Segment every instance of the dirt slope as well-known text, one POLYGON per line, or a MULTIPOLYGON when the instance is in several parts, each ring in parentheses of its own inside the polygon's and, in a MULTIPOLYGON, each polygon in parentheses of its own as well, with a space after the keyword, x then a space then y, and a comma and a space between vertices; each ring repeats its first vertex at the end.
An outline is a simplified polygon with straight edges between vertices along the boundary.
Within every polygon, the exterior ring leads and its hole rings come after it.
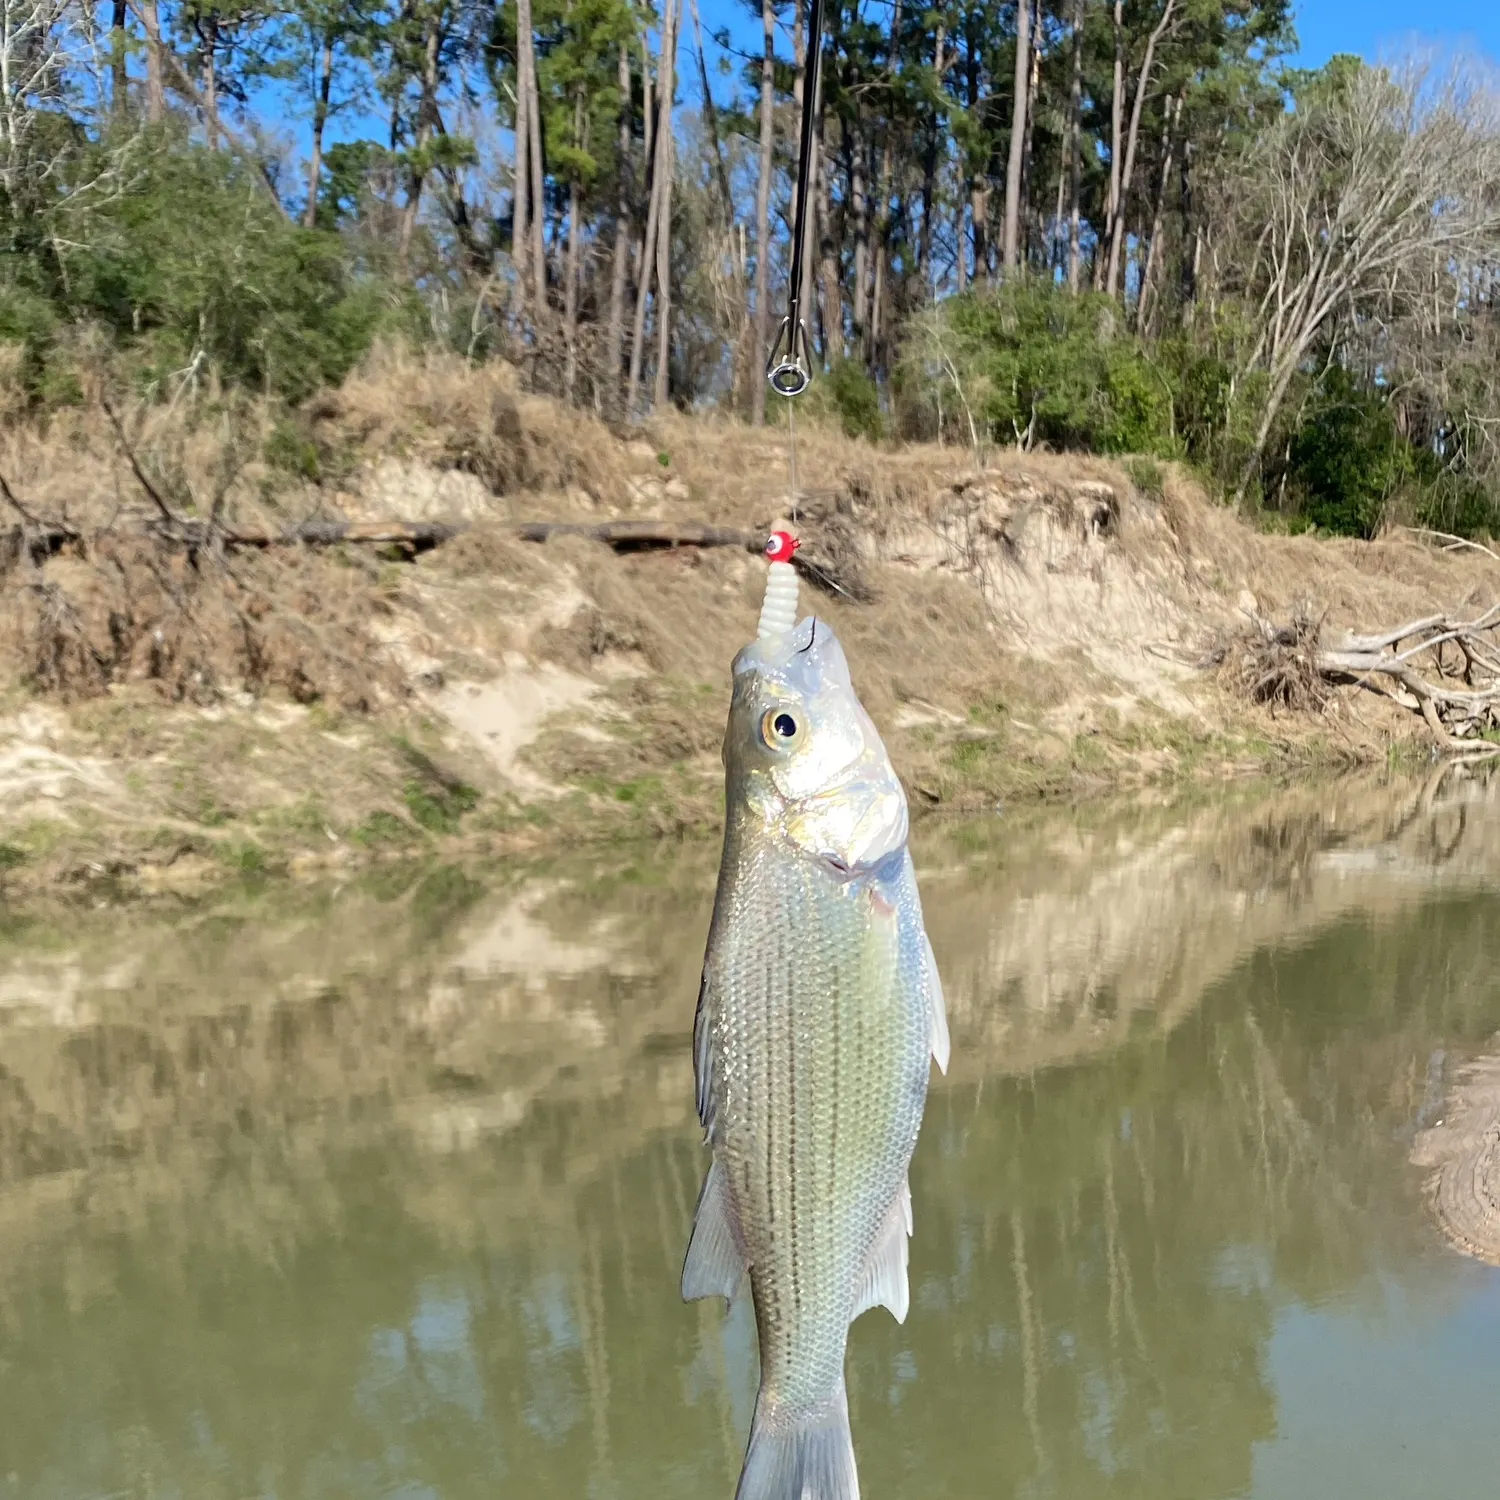
MULTIPOLYGON (((434 846, 549 847, 587 837, 709 829, 715 821, 728 664, 755 621, 764 566, 745 549, 692 547, 622 554, 579 535, 525 542, 514 529, 523 520, 706 522, 759 534, 790 517, 785 433, 673 416, 630 438, 515 389, 507 371, 387 357, 274 429, 252 413, 187 427, 162 414, 126 435, 157 496, 145 493, 115 432, 86 413, 0 439, 0 468, 13 494, 0 533, 0 876, 12 886, 118 878, 149 886, 193 882, 229 870, 336 865, 434 846), (269 534, 304 520, 452 522, 459 534, 414 556, 358 544, 296 548, 224 546, 190 528, 215 506, 231 532, 269 534)), ((1315 715, 1274 714, 1250 703, 1218 663, 1252 614, 1282 619, 1297 607, 1363 628, 1494 598, 1500 566, 1482 553, 1443 554, 1414 539, 1361 543, 1260 535, 1169 472, 1146 494, 1115 464, 1046 456, 915 448, 887 451, 807 429, 797 435, 803 551, 843 592, 807 586, 804 601, 834 626, 918 809, 984 810, 1020 798, 1385 757, 1421 737, 1408 716, 1353 688, 1315 715)))

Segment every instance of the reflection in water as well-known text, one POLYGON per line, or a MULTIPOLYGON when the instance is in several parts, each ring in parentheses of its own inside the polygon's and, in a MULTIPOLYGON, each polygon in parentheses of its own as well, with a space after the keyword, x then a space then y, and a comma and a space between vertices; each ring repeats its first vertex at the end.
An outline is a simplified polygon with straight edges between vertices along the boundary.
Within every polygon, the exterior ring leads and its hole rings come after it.
MULTIPOLYGON (((560 867, 484 883, 448 871, 311 899, 305 891, 150 923, 117 914, 0 934, 0 1494, 34 1497, 540 1496, 680 1500, 731 1494, 756 1383, 749 1308, 680 1304, 676 1280, 700 1171, 686 1046, 716 850, 645 853, 603 872, 560 867)), ((914 1170, 913 1312, 903 1328, 876 1312, 851 1337, 850 1401, 868 1498, 1405 1495, 1434 1485, 1478 1493, 1500 1463, 1500 1435, 1484 1397, 1500 1372, 1500 1279, 1451 1255, 1428 1223, 1407 1156, 1414 1132, 1441 1113, 1446 1080, 1500 1030, 1499 806, 1479 783, 1308 790, 1197 811, 1132 810, 929 834, 923 885, 954 1024, 954 1076, 934 1091, 914 1170)))

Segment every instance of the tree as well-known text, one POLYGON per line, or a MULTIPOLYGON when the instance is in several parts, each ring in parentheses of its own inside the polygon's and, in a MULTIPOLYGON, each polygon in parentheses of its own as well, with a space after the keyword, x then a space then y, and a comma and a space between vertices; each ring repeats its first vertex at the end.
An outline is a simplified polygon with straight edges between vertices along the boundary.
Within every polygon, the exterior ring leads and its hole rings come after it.
POLYGON ((1018 231, 1022 177, 1025 163, 1025 144, 1028 119, 1027 106, 1031 68, 1030 29, 1031 0, 1017 0, 1017 13, 1012 123, 1006 176, 1003 263, 1007 277, 1019 267, 1018 231))
POLYGON ((287 9, 271 38, 261 69, 270 76, 284 79, 298 89, 305 102, 310 128, 304 225, 316 224, 323 169, 325 131, 332 119, 369 101, 362 67, 371 59, 379 37, 379 20, 362 0, 301 0, 287 9))
POLYGON ((1220 204, 1227 230, 1218 246, 1229 287, 1246 299, 1254 334, 1241 368, 1265 371, 1268 387, 1255 433, 1238 478, 1237 493, 1243 495, 1252 481, 1295 374, 1317 349, 1334 353, 1364 319, 1390 320, 1439 287, 1456 314, 1463 304, 1457 280, 1476 264, 1493 264, 1500 247, 1500 199, 1490 186, 1500 177, 1500 129, 1493 96, 1464 73, 1441 76, 1418 64, 1393 73, 1344 57, 1299 83, 1296 108, 1263 131, 1226 183, 1220 204))
POLYGON ((763 33, 763 52, 760 63, 759 94, 759 142, 755 218, 756 265, 754 291, 755 313, 755 361, 752 370, 752 420, 758 425, 765 421, 766 381, 760 377, 769 356, 769 295, 770 255, 769 234, 774 142, 775 68, 775 12, 773 0, 761 0, 760 10, 763 33))

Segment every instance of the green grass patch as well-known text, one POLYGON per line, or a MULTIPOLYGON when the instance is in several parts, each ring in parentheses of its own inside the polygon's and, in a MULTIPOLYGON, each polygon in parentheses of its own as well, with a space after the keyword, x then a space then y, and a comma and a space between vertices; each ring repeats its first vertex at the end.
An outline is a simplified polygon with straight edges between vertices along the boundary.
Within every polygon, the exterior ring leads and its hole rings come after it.
POLYGON ((367 848, 372 848, 409 843, 416 837, 416 831, 408 824, 390 812, 382 810, 371 814, 354 829, 350 836, 353 842, 367 848))
POLYGON ((461 784, 451 787, 434 787, 411 780, 405 787, 404 800, 408 811, 418 826, 433 834, 450 835, 458 832, 464 815, 474 810, 480 796, 474 788, 461 784))

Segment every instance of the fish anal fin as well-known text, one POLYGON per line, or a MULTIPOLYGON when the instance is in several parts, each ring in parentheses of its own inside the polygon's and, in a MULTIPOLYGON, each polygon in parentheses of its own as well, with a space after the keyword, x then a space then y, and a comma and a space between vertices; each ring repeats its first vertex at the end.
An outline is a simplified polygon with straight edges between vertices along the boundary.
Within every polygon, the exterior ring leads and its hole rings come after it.
POLYGON ((710 1165, 701 1191, 682 1274, 681 1293, 685 1302, 720 1295, 731 1302, 739 1290, 747 1268, 743 1242, 728 1187, 728 1178, 717 1160, 710 1165))
POLYGON ((909 1307, 908 1244, 912 1226, 911 1201, 908 1183, 904 1182, 887 1215, 865 1268, 855 1305, 854 1318, 875 1306, 885 1306, 900 1323, 904 1322, 909 1307))

